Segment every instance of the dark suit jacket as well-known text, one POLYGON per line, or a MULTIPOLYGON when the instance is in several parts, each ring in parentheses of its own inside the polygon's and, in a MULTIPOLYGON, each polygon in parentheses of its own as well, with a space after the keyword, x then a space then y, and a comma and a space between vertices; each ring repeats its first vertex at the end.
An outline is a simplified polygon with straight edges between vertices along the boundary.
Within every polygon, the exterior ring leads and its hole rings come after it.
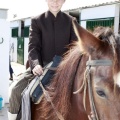
POLYGON ((49 63, 55 55, 59 55, 60 56, 67 51, 66 45, 68 45, 73 40, 77 40, 77 38, 74 32, 72 24, 73 17, 70 16, 60 11, 57 15, 56 17, 49 11, 46 12, 36 17, 32 18, 31 23, 29 39, 30 40, 29 43, 29 61, 31 69, 32 69, 37 65, 39 64, 43 66, 47 63, 49 63))

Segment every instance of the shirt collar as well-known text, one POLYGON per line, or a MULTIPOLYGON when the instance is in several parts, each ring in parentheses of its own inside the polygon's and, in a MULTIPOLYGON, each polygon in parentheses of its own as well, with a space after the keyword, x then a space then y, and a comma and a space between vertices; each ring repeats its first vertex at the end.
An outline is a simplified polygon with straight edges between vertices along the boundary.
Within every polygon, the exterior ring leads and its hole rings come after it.
POLYGON ((61 12, 61 11, 58 12, 56 17, 49 11, 48 10, 46 14, 48 14, 46 15, 53 19, 56 19, 60 16, 61 12))

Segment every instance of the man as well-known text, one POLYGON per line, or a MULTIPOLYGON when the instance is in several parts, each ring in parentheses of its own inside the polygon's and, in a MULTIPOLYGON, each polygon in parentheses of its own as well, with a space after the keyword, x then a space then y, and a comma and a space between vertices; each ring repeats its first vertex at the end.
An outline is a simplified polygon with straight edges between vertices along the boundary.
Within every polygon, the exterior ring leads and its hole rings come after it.
POLYGON ((24 89, 27 85, 30 80, 34 78, 34 76, 39 75, 41 75, 43 72, 43 67, 52 60, 55 55, 57 55, 62 56, 67 50, 66 45, 70 44, 73 40, 77 40, 76 36, 73 29, 72 22, 73 18, 70 16, 62 12, 61 13, 61 8, 65 1, 66 0, 46 0, 49 10, 46 12, 36 17, 32 18, 30 30, 30 34, 29 39, 30 39, 29 44, 29 51, 28 49, 29 55, 29 59, 30 69, 27 70, 21 77, 18 82, 12 89, 12 91, 10 97, 10 101, 9 116, 9 120, 16 120, 17 113, 18 113, 21 101, 21 94, 24 89))
POLYGON ((48 5, 49 9, 50 10, 45 13, 41 14, 41 15, 36 17, 32 19, 32 22, 30 32, 31 30, 30 34, 29 53, 29 60, 32 71, 34 75, 39 75, 43 73, 42 67, 51 61, 55 54, 56 55, 62 55, 65 51, 66 53, 66 45, 67 45, 72 42, 71 41, 76 39, 72 26, 72 21, 71 17, 60 11, 60 10, 62 6, 65 1, 63 0, 47 0, 48 5))

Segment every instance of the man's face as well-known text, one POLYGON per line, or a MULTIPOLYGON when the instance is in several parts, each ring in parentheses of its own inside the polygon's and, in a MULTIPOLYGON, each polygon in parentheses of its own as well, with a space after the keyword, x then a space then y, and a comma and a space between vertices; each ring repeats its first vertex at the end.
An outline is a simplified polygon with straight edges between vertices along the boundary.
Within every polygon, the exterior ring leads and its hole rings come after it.
POLYGON ((55 12, 55 14, 59 12, 60 11, 62 6, 65 1, 66 0, 46 0, 48 4, 49 10, 54 14, 55 12))

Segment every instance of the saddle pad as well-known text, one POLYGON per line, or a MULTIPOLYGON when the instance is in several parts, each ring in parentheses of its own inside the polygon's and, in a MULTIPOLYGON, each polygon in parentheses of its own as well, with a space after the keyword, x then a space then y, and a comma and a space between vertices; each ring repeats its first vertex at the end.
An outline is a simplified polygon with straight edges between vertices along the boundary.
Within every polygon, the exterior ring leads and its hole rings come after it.
POLYGON ((31 89, 30 95, 32 99, 32 101, 36 104, 38 104, 41 100, 43 96, 42 95, 43 93, 42 88, 41 88, 39 83, 40 83, 41 80, 41 84, 42 83, 44 87, 49 84, 52 79, 53 75, 54 75, 55 71, 47 69, 48 68, 53 67, 57 67, 59 64, 62 58, 63 57, 57 56, 56 55, 53 59, 52 63, 51 61, 46 67, 45 65, 45 69, 42 75, 39 77, 38 78, 36 82, 33 86, 32 91, 31 89))
MULTIPOLYGON (((47 73, 48 69, 45 69, 43 73, 39 78, 40 79, 37 79, 30 92, 30 96, 32 97, 33 93, 38 85, 39 85, 40 81, 42 80, 46 73, 47 73)), ((54 63, 52 62, 50 62, 47 66, 46 64, 46 68, 52 67, 50 66, 54 63)), ((33 99, 32 100, 34 103, 33 99)))

